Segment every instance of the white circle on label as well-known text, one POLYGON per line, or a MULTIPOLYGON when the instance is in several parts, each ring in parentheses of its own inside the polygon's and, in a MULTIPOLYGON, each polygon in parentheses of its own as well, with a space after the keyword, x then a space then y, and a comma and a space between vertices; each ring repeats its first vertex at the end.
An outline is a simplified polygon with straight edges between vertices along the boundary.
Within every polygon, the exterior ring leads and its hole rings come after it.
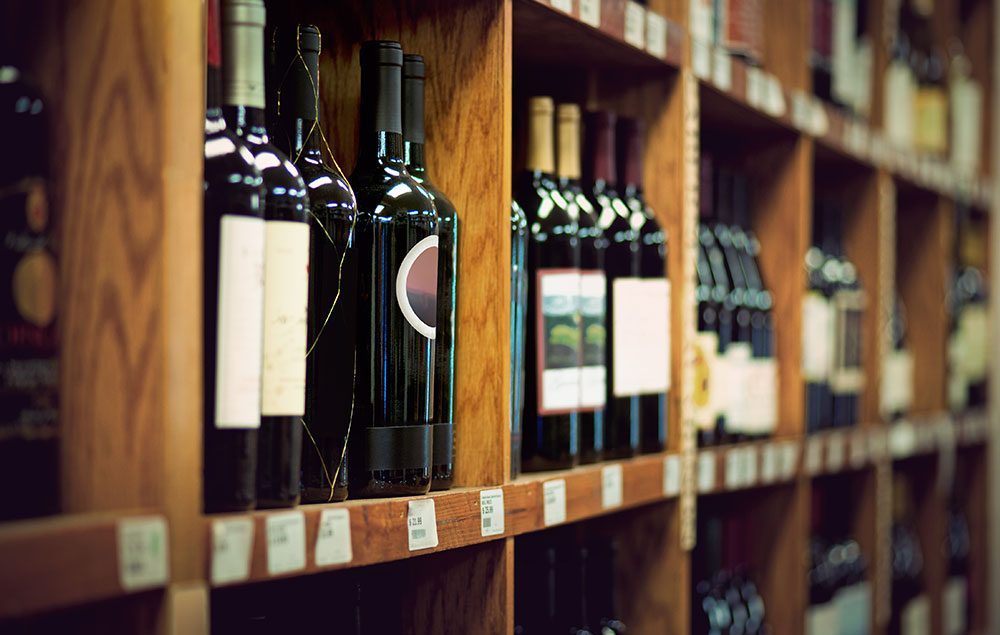
POLYGON ((433 340, 436 336, 438 256, 438 235, 433 235, 424 238, 414 245, 404 258, 398 270, 396 281, 396 292, 397 302, 404 316, 413 328, 426 338, 433 340))

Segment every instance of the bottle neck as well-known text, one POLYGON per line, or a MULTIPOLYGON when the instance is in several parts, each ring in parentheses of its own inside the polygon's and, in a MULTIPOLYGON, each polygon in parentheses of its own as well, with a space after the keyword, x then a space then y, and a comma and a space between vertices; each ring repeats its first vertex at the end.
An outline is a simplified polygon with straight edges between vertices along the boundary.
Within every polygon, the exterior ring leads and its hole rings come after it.
POLYGON ((227 5, 227 13, 223 15, 222 45, 224 76, 224 105, 233 107, 259 110, 263 114, 265 102, 263 27, 263 8, 249 8, 239 5, 227 5))
POLYGON ((407 167, 412 176, 420 181, 428 180, 425 158, 425 132, 424 127, 425 115, 424 111, 425 101, 425 80, 421 77, 409 76, 404 78, 402 95, 403 103, 404 156, 407 167))
POLYGON ((218 120, 222 118, 222 88, 221 47, 219 25, 219 0, 207 0, 207 56, 206 91, 206 120, 218 120))
POLYGON ((553 142, 552 133, 552 115, 551 111, 540 110, 531 112, 529 116, 528 145, 526 161, 526 167, 528 171, 552 175, 554 171, 553 142))
POLYGON ((284 81, 280 89, 279 119, 289 142, 293 156, 321 156, 318 108, 319 92, 319 51, 301 47, 299 43, 299 34, 296 28, 294 41, 279 43, 286 59, 278 67, 287 69, 284 81))
POLYGON ((405 160, 408 170, 413 177, 422 182, 429 180, 429 177, 425 160, 425 144, 421 142, 417 142, 408 140, 404 140, 404 152, 405 160))
POLYGON ((628 126, 622 149, 622 181, 621 186, 640 191, 643 186, 642 174, 643 170, 642 156, 643 150, 643 143, 641 137, 641 131, 635 126, 628 126))
POLYGON ((382 162, 403 163, 403 145, 401 111, 401 67, 394 65, 372 63, 362 67, 361 80, 361 113, 359 151, 359 162, 382 162))
POLYGON ((559 118, 557 135, 558 147, 558 155, 557 174, 559 178, 568 181, 579 181, 580 175, 579 119, 574 117, 559 118))
POLYGON ((588 180, 595 182, 601 181, 612 185, 615 181, 614 131, 610 122, 595 119, 587 126, 586 153, 589 158, 588 169, 588 180))
POLYGON ((266 127, 265 112, 263 108, 244 105, 233 105, 227 104, 224 108, 226 121, 236 134, 240 136, 251 135, 258 138, 255 143, 269 143, 266 127))

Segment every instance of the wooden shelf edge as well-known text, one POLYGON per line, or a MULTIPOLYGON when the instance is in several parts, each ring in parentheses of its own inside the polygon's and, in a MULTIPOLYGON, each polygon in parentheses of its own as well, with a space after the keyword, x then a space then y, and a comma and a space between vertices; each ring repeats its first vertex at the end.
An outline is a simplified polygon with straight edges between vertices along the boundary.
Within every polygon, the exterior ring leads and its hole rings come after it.
MULTIPOLYGON (((46 611, 115 598, 135 592, 165 588, 168 575, 157 576, 159 580, 140 582, 137 586, 134 580, 125 580, 120 561, 120 526, 131 521, 151 521, 165 531, 166 522, 161 513, 140 510, 117 513, 71 514, 0 524, 0 610, 0 619, 16 618, 46 611)), ((166 549, 162 549, 162 575, 167 573, 166 549)), ((158 532, 156 540, 166 542, 167 536, 158 532)))

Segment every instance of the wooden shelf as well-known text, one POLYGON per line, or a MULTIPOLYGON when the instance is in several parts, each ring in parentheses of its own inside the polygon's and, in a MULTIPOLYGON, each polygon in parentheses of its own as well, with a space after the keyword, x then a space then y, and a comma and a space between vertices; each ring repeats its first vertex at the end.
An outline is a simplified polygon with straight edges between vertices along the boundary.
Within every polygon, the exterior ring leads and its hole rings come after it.
MULTIPOLYGON (((118 597, 135 592, 163 588, 167 582, 165 519, 158 514, 135 512, 123 514, 88 514, 60 516, 14 522, 0 525, 0 610, 0 619, 25 616, 41 612, 118 597), (150 528, 159 536, 160 560, 148 560, 138 553, 139 561, 126 555, 132 573, 126 573, 122 561, 129 524, 139 522, 139 531, 144 533, 150 528), (146 579, 136 579, 136 574, 146 579)), ((139 549, 151 546, 140 541, 139 549)))

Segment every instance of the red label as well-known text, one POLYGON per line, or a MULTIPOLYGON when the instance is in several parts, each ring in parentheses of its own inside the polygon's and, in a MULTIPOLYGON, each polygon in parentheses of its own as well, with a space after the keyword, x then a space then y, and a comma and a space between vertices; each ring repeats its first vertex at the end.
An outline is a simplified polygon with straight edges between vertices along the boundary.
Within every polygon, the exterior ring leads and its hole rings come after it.
POLYGON ((221 52, 219 22, 219 0, 207 0, 207 62, 209 66, 221 67, 221 52))

